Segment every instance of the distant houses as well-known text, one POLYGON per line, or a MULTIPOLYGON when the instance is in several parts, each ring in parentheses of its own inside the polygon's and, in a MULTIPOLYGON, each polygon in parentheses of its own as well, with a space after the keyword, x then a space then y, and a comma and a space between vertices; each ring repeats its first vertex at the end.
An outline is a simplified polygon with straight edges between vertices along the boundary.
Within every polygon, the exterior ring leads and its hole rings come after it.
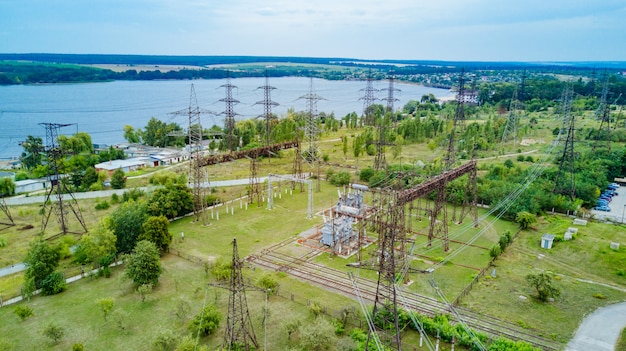
POLYGON ((110 177, 115 170, 120 169, 126 173, 148 167, 155 167, 175 164, 189 159, 189 153, 184 150, 165 148, 147 147, 147 146, 131 144, 121 144, 116 147, 123 149, 125 154, 130 158, 123 160, 113 160, 100 163, 94 166, 97 171, 106 171, 110 177))

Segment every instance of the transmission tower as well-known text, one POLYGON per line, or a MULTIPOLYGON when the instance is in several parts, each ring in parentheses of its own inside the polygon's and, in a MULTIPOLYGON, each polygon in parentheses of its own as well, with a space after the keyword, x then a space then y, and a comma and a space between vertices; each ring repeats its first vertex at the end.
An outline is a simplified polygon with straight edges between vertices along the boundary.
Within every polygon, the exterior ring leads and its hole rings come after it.
MULTIPOLYGON (((428 237, 428 246, 432 245, 432 241, 435 237, 440 238, 443 242, 443 247, 445 252, 449 251, 448 227, 447 208, 447 194, 446 192, 447 182, 444 178, 443 184, 434 190, 435 196, 432 209, 430 212, 430 217, 428 237)), ((465 72, 462 69, 459 79, 459 85, 455 113, 448 143, 448 147, 444 162, 444 172, 451 170, 456 161, 455 154, 456 149, 455 136, 458 125, 464 122, 465 118, 464 112, 465 94, 464 84, 465 80, 464 76, 465 72)))
POLYGON ((386 101, 386 111, 391 113, 391 117, 395 122, 394 113, 394 103, 395 101, 399 101, 400 100, 394 97, 395 92, 400 92, 401 90, 397 88, 394 87, 394 76, 390 74, 389 80, 389 84, 388 88, 381 89, 384 91, 387 91, 387 97, 380 100, 386 101))
POLYGON ((232 241, 233 249, 231 269, 229 289, 230 293, 229 295, 228 314, 225 333, 222 348, 228 350, 244 350, 248 351, 258 349, 259 347, 252 324, 247 304, 245 292, 245 286, 242 273, 243 262, 240 260, 237 247, 236 239, 232 241))
POLYGON ((225 98, 218 100, 225 103, 225 110, 221 114, 225 115, 224 124, 224 130, 226 134, 228 148, 230 153, 234 152, 234 148, 236 143, 236 136, 234 135, 235 125, 235 118, 238 114, 234 110, 234 105, 239 103, 240 101, 233 98, 232 94, 232 90, 238 87, 231 84, 230 75, 228 72, 227 79, 227 83, 219 87, 225 88, 225 98))
POLYGON ((369 346, 369 342, 372 337, 378 337, 387 346, 394 350, 401 350, 401 342, 397 306, 396 275, 396 254, 395 249, 396 235, 404 230, 404 204, 399 204, 395 192, 382 195, 380 199, 380 209, 377 214, 376 225, 379 236, 378 271, 378 279, 371 319, 379 322, 369 327, 365 349, 373 351, 369 346))
POLYGON ((320 191, 320 167, 321 151, 318 144, 319 138, 319 121, 317 109, 317 102, 325 99, 315 93, 313 79, 311 76, 309 93, 299 98, 307 100, 306 101, 307 114, 305 123, 304 134, 304 140, 305 149, 302 156, 307 163, 312 167, 316 167, 317 179, 317 187, 316 191, 320 191))
POLYGON ((67 214, 71 212, 84 230, 75 234, 81 234, 87 232, 87 228, 84 221, 78 204, 72 192, 67 186, 66 182, 61 178, 61 168, 63 164, 63 153, 58 143, 59 129, 73 124, 43 123, 38 123, 46 128, 46 143, 45 152, 47 156, 51 185, 49 191, 47 192, 43 206, 42 233, 45 232, 50 216, 54 212, 61 229, 60 235, 70 233, 68 226, 67 214), (56 197, 56 201, 53 201, 52 197, 56 197))
POLYGON ((374 115, 370 108, 374 103, 376 99, 374 94, 378 91, 373 86, 373 81, 371 67, 368 72, 366 83, 366 88, 360 90, 364 92, 364 96, 359 99, 363 101, 363 107, 364 125, 374 125, 374 115))
POLYGON ((594 154, 597 146, 601 138, 606 137, 607 147, 607 152, 609 155, 611 150, 610 123, 610 105, 607 100, 609 92, 609 82, 608 75, 606 75, 603 82, 602 89, 601 97, 599 105, 596 111, 596 119, 600 120, 600 126, 592 148, 591 153, 594 154), (602 135, 603 131, 606 135, 602 135))
POLYGON ((7 227, 14 226, 15 224, 9 209, 6 203, 3 198, 0 198, 0 210, 4 213, 8 220, 8 222, 0 222, 0 224, 7 226, 7 227))
POLYGON ((203 137, 203 133, 201 119, 201 114, 215 114, 214 112, 199 108, 194 85, 191 83, 189 105, 188 109, 178 111, 169 113, 173 115, 188 115, 188 138, 190 158, 188 173, 188 184, 192 189, 194 209, 194 216, 196 221, 202 220, 203 224, 207 225, 207 216, 205 210, 207 206, 206 198, 207 194, 207 190, 211 190, 206 169, 202 166, 203 152, 203 147, 202 143, 203 137))
POLYGON ((518 119, 518 109, 520 104, 518 96, 518 87, 519 86, 515 85, 512 97, 510 102, 509 113, 505 127, 502 137, 502 143, 510 139, 510 134, 512 134, 513 146, 515 148, 517 144, 517 138, 518 132, 517 130, 519 122, 518 119))
POLYGON ((567 194, 568 189, 570 199, 574 199, 576 193, 575 184, 574 149, 575 118, 571 110, 572 109, 573 91, 572 87, 568 84, 564 90, 562 97, 561 108, 563 125, 556 142, 561 143, 562 135, 566 130, 567 136, 562 154, 559 161, 559 165, 557 175, 554 182, 553 193, 567 194), (565 174, 567 171, 569 174, 569 184, 566 183, 565 174))
POLYGON ((266 142, 266 146, 270 147, 271 141, 271 124, 274 117, 272 114, 272 107, 280 105, 278 103, 271 100, 271 91, 277 88, 269 85, 269 80, 268 71, 266 68, 265 73, 265 84, 257 89, 263 89, 264 93, 264 100, 262 101, 256 102, 256 104, 262 104, 264 108, 264 113, 258 117, 264 118, 265 124, 266 142))
POLYGON ((388 112, 382 117, 378 121, 377 128, 376 153, 374 161, 374 170, 383 170, 387 168, 386 158, 385 153, 385 145, 392 145, 386 141, 387 129, 390 122, 391 116, 393 114, 388 112), (386 117, 389 116, 389 118, 386 117))

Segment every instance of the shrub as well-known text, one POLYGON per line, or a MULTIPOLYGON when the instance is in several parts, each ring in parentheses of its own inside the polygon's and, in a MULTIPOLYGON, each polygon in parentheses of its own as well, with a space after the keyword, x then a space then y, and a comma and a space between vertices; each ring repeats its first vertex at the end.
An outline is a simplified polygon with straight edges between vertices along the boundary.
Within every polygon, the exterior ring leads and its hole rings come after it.
POLYGON ((42 293, 44 295, 52 295, 57 294, 66 290, 67 286, 66 282, 61 272, 53 272, 44 279, 41 285, 42 293))
POLYGON ((257 284, 260 287, 265 291, 269 290, 268 294, 271 295, 275 295, 277 292, 279 284, 272 274, 271 274, 265 273, 267 274, 264 274, 258 279, 257 284))
POLYGON ((375 174, 375 170, 371 168, 365 168, 363 169, 362 169, 359 175, 359 179, 362 181, 367 182, 369 182, 370 178, 375 174))
POLYGON ((0 248, 6 247, 7 245, 7 240, 4 238, 0 238, 0 248))
POLYGON ((209 305, 204 308, 200 314, 196 315, 192 321, 189 326, 189 331, 194 335, 199 332, 201 336, 205 336, 213 334, 219 327, 222 317, 221 313, 218 311, 214 305, 209 305))
POLYGON ((115 194, 112 194, 111 198, 111 202, 114 203, 118 203, 119 201, 119 197, 117 193, 113 193, 115 194))
POLYGON ((332 185, 338 186, 342 186, 347 185, 350 183, 350 174, 347 172, 343 171, 337 173, 330 176, 329 181, 332 185))
POLYGON ((27 306, 21 305, 14 308, 14 313, 19 317, 21 321, 23 321, 34 314, 32 309, 27 306))
POLYGON ((79 343, 74 343, 72 347, 72 351, 83 351, 84 349, 84 348, 83 344, 79 343))
POLYGON ((58 325, 51 323, 45 328, 42 332, 43 335, 49 338, 56 344, 61 339, 62 339, 65 334, 65 329, 62 327, 58 325))
POLYGON ((110 204, 106 201, 95 204, 95 209, 98 210, 105 210, 109 208, 110 208, 110 204))

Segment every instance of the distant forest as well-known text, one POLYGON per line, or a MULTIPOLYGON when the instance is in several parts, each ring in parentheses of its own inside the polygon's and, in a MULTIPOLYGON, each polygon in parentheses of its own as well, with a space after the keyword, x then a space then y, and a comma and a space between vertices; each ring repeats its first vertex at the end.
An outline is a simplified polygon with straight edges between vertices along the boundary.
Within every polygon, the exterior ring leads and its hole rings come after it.
POLYGON ((611 92, 619 96, 615 102, 621 104, 626 100, 626 80, 623 74, 626 70, 626 62, 579 62, 557 63, 493 62, 461 62, 401 60, 364 60, 344 58, 279 57, 263 56, 181 56, 115 55, 49 54, 0 54, 0 85, 72 83, 123 80, 176 80, 237 78, 242 77, 283 77, 288 76, 321 78, 330 80, 363 79, 370 76, 374 79, 386 79, 390 73, 398 80, 445 88, 454 86, 459 72, 464 71, 477 74, 478 82, 471 83, 481 92, 481 101, 492 103, 502 101, 512 94, 514 84, 523 73, 527 77, 527 95, 544 100, 558 100, 564 83, 557 75, 578 77, 574 85, 575 92, 584 96, 593 95, 598 88, 597 81, 607 74, 611 79, 611 92), (121 72, 88 66, 97 64, 119 65, 128 66, 127 70, 121 72), (271 64, 273 68, 266 70, 265 64, 271 64), (168 66, 167 69, 160 70, 160 66, 168 66), (182 68, 170 70, 172 66, 182 68), (134 70, 133 66, 142 66, 134 70), (529 94, 534 89, 536 94, 529 94))

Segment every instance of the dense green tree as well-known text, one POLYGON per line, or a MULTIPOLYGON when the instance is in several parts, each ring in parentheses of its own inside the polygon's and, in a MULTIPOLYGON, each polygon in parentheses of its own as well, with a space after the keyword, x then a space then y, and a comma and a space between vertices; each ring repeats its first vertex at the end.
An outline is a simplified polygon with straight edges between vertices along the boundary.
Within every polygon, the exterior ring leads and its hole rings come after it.
POLYGON ((537 299, 543 302, 548 301, 549 298, 558 298, 561 293, 560 289, 554 286, 552 282, 552 278, 549 274, 545 273, 541 273, 537 274, 530 274, 526 276, 526 280, 531 287, 537 292, 537 299))
POLYGON ((42 139, 39 137, 34 137, 30 134, 21 144, 24 150, 21 155, 21 162, 24 168, 31 170, 42 164, 43 157, 44 147, 42 139))
POLYGON ((122 189, 125 187, 126 183, 126 178, 121 168, 117 168, 113 173, 111 177, 111 187, 114 189, 122 189))
POLYGON ((143 240, 138 242, 133 251, 128 257, 126 261, 126 276, 129 278, 138 286, 146 284, 156 285, 161 274, 162 270, 159 251, 155 244, 147 240, 143 240))
POLYGON ((72 136, 60 135, 58 138, 58 142, 61 149, 63 153, 71 155, 76 155, 84 153, 89 154, 93 153, 93 146, 91 137, 88 133, 84 132, 78 132, 72 136))
POLYGON ((144 202, 127 201, 123 204, 114 210, 111 215, 110 228, 116 236, 116 247, 118 253, 130 253, 133 249, 137 241, 137 239, 142 232, 143 228, 143 223, 147 220, 148 216, 144 202))
POLYGON ((48 295, 52 295, 60 293, 67 289, 67 284, 64 277, 63 278, 63 273, 59 272, 53 272, 44 279, 41 284, 41 292, 44 296, 48 295))
POLYGON ((530 213, 526 211, 520 211, 516 216, 515 221, 519 224, 521 229, 527 229, 529 228, 531 224, 535 223, 537 220, 536 215, 532 213, 530 213))
POLYGON ((105 257, 107 259, 103 261, 110 261, 117 251, 116 246, 117 237, 116 236, 111 228, 112 224, 112 220, 110 217, 106 217, 100 221, 96 229, 91 231, 83 236, 77 246, 75 254, 76 259, 82 264, 87 263, 93 263, 94 267, 99 268, 105 257))
POLYGON ((162 147, 184 144, 184 137, 175 137, 171 135, 176 132, 182 132, 182 128, 178 124, 172 123, 168 124, 153 117, 152 117, 143 130, 139 134, 146 145, 162 147))
POLYGON ((87 167, 85 170, 84 174, 82 176, 82 180, 81 185, 83 189, 87 190, 94 184, 98 182, 98 175, 94 167, 87 167))
POLYGON ((148 203, 147 212, 152 216, 156 216, 163 215, 170 219, 187 214, 193 211, 193 197, 189 188, 185 184, 169 183, 164 187, 156 189, 152 194, 148 203))
POLYGON ((305 323, 300 325, 299 330, 299 338, 302 348, 308 350, 320 350, 325 349, 336 342, 337 339, 335 335, 335 328, 326 318, 317 318, 311 323, 305 323))
POLYGON ((169 231, 169 221, 165 216, 161 215, 162 216, 152 216, 147 219, 143 224, 143 228, 142 233, 139 237, 139 240, 147 240, 152 242, 163 252, 167 252, 172 241, 172 235, 169 231))
POLYGON ((32 280, 35 288, 40 288, 44 280, 58 267, 61 256, 58 250, 54 248, 46 241, 40 238, 39 238, 29 242, 29 249, 24 260, 24 262, 27 267, 25 274, 25 281, 32 280))
POLYGON ((138 143, 142 140, 140 140, 140 135, 139 131, 137 131, 130 125, 125 125, 123 129, 124 133, 123 137, 126 140, 130 143, 138 143))

